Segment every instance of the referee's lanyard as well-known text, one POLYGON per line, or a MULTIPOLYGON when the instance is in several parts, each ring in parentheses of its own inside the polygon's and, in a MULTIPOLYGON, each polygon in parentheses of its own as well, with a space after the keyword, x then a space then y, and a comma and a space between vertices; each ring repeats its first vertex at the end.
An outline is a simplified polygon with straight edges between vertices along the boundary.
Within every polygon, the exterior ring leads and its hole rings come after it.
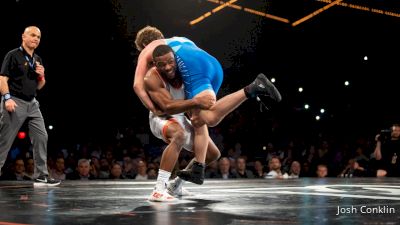
POLYGON ((19 49, 24 53, 24 56, 29 65, 32 70, 35 70, 35 59, 33 56, 31 60, 20 45, 19 49))

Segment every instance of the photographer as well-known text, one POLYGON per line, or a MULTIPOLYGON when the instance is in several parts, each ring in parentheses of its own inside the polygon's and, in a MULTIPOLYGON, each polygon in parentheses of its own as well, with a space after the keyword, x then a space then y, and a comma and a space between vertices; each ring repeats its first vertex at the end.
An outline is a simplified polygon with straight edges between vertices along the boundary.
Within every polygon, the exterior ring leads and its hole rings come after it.
POLYGON ((381 176, 396 177, 400 176, 400 124, 394 124, 391 128, 390 132, 381 131, 381 133, 377 135, 375 139, 377 143, 375 148, 374 155, 377 161, 380 162, 378 169, 377 176, 381 176))

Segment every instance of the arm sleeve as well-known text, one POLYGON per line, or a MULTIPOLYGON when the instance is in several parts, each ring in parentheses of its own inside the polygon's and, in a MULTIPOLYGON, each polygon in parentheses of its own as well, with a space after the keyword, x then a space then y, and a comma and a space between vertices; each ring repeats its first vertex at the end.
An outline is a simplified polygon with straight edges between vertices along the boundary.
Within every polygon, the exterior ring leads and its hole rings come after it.
POLYGON ((2 64, 1 68, 0 75, 4 76, 11 77, 12 71, 11 73, 12 67, 13 61, 14 61, 12 56, 9 52, 5 57, 2 64))

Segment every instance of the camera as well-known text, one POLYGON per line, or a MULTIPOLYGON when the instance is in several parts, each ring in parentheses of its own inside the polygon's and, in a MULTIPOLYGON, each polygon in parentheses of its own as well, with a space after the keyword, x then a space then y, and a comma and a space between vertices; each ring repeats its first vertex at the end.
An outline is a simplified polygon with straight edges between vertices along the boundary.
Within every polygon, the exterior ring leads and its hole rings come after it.
POLYGON ((391 139, 391 134, 392 130, 390 129, 384 129, 380 131, 380 134, 378 140, 382 142, 384 142, 391 139))

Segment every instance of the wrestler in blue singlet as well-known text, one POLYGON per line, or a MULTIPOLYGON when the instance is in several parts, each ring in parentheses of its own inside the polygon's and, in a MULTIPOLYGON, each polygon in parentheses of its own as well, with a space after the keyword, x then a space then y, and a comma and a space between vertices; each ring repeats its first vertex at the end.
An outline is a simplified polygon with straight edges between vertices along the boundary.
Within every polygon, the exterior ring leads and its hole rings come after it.
POLYGON ((223 71, 219 62, 212 56, 203 50, 196 46, 193 42, 186 38, 180 37, 174 37, 166 40, 168 45, 172 48, 175 54, 177 64, 185 86, 185 94, 187 99, 191 99, 204 90, 213 90, 216 95, 223 81, 223 71))

